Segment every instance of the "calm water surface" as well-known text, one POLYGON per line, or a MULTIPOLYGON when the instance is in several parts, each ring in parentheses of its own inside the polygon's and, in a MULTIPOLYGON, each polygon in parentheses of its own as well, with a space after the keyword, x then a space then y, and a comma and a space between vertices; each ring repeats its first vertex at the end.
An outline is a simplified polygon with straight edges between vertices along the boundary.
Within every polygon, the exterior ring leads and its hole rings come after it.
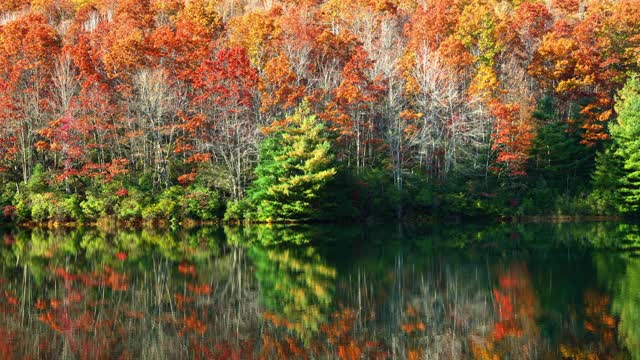
POLYGON ((635 225, 606 223, 584 224, 508 225, 442 227, 351 227, 335 226, 206 228, 187 231, 101 231, 83 228, 72 231, 0 230, 0 358, 13 359, 363 359, 640 359, 640 228, 635 225))

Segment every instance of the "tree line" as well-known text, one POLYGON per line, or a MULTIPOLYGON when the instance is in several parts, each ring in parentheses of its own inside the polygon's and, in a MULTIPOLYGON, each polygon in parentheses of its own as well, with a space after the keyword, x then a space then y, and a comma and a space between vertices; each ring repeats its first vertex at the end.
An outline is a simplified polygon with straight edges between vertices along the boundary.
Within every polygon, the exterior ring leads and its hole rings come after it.
MULTIPOLYGON (((626 137, 621 120, 625 105, 616 105, 617 94, 640 67, 640 2, 636 0, 431 0, 261 0, 11 0, 0 3, 0 202, 5 218, 16 220, 94 219, 114 214, 124 219, 188 217, 206 221, 218 218, 281 220, 369 217, 401 217, 410 214, 461 214, 471 216, 502 216, 542 214, 615 213, 638 208, 629 204, 634 175, 620 174, 631 169, 618 159, 630 151, 617 140, 626 137), (617 169, 621 177, 607 180, 597 173, 615 174, 605 164, 617 169)), ((619 99, 630 98, 633 85, 619 99)))

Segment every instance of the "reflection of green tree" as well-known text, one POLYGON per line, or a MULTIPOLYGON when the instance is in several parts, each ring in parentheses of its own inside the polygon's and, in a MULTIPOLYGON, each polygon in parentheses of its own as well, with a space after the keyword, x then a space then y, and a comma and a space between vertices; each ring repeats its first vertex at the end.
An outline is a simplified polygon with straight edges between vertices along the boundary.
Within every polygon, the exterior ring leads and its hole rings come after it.
POLYGON ((612 312, 619 318, 618 331, 618 335, 620 339, 630 352, 635 360, 640 358, 640 259, 624 254, 616 255, 599 253, 594 256, 594 260, 598 269, 598 274, 601 281, 609 288, 612 295, 612 312))
POLYGON ((303 338, 307 338, 319 329, 320 325, 326 322, 327 318, 326 314, 333 297, 335 286, 336 271, 334 267, 330 266, 317 250, 310 246, 290 247, 286 248, 262 245, 275 242, 290 243, 304 243, 312 240, 312 236, 295 228, 277 227, 271 232, 269 227, 262 227, 259 232, 257 239, 260 244, 252 245, 249 250, 249 255, 256 268, 256 277, 259 282, 267 311, 277 317, 278 321, 297 333, 303 338))
POLYGON ((640 227, 636 224, 619 224, 617 229, 619 234, 619 238, 617 243, 619 248, 630 251, 636 251, 640 250, 640 227))
POLYGON ((256 243, 265 246, 271 246, 280 244, 289 245, 301 245, 319 241, 326 240, 320 232, 320 228, 316 226, 306 225, 285 225, 269 224, 267 225, 257 225, 246 227, 225 227, 225 232, 228 243, 235 245, 247 245, 256 243))
POLYGON ((597 254, 595 261, 601 277, 612 292, 612 312, 619 317, 618 334, 620 339, 631 353, 634 359, 640 359, 640 258, 632 256, 637 254, 640 248, 640 227, 635 224, 617 224, 613 230, 608 233, 609 238, 614 238, 609 242, 615 244, 616 248, 626 251, 624 254, 613 256, 609 254, 597 254))
POLYGON ((619 336, 632 354, 634 359, 640 359, 640 259, 634 258, 628 259, 624 277, 620 281, 614 295, 612 306, 613 306, 613 312, 620 317, 620 321, 618 331, 619 336))
POLYGON ((0 247, 0 260, 6 268, 26 267, 37 283, 41 283, 52 269, 61 266, 72 272, 87 271, 107 265, 118 268, 125 261, 143 270, 151 268, 153 254, 159 254, 164 259, 177 262, 187 259, 192 262, 201 263, 220 253, 220 246, 223 235, 215 228, 204 228, 181 232, 157 231, 153 230, 106 232, 91 228, 77 228, 73 230, 53 230, 35 229, 31 230, 15 229, 12 234, 13 244, 0 247))

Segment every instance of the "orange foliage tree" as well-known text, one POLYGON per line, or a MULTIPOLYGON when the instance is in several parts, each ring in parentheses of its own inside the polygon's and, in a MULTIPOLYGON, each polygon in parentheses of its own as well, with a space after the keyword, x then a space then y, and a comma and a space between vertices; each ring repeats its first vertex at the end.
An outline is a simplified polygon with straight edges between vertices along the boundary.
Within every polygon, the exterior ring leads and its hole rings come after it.
POLYGON ((529 156, 529 151, 532 141, 535 136, 535 125, 531 116, 531 109, 524 108, 518 104, 503 104, 497 101, 492 104, 492 112, 496 119, 492 136, 493 143, 491 148, 497 153, 496 160, 497 166, 493 168, 494 171, 512 176, 524 175, 526 162, 529 156))
POLYGON ((16 143, 11 148, 16 149, 15 153, 21 166, 23 181, 27 182, 34 161, 32 147, 37 131, 46 120, 48 115, 48 105, 45 101, 53 70, 54 58, 60 48, 60 40, 54 29, 43 16, 32 14, 14 21, 0 28, 0 71, 0 75, 5 93, 2 112, 5 119, 12 119, 3 130, 6 138, 15 139, 16 143))

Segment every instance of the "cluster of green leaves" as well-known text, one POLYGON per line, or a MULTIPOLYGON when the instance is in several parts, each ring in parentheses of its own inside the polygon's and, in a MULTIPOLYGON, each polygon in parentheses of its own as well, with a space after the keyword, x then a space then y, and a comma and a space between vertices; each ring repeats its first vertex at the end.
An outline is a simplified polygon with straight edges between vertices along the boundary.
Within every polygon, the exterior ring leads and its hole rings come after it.
POLYGON ((637 76, 633 76, 627 83, 623 89, 619 92, 615 109, 618 115, 616 121, 609 126, 612 140, 607 148, 598 154, 596 168, 593 175, 594 191, 592 198, 604 209, 630 215, 637 215, 640 211, 640 82, 637 76))
POLYGON ((10 202, 4 204, 4 216, 18 222, 32 221, 39 222, 64 222, 71 221, 90 222, 110 217, 126 221, 151 221, 162 220, 177 221, 183 219, 190 219, 204 221, 212 221, 220 218, 223 211, 223 204, 218 193, 205 186, 194 184, 186 187, 176 186, 169 187, 154 194, 146 188, 144 176, 138 183, 133 184, 122 181, 105 182, 97 181, 89 186, 85 194, 67 193, 61 189, 46 182, 43 169, 38 166, 28 183, 20 192, 11 198, 10 202))
POLYGON ((255 171, 256 179, 249 190, 247 204, 232 204, 227 212, 226 219, 242 218, 267 222, 320 220, 328 217, 330 209, 337 206, 329 200, 329 186, 335 177, 337 172, 328 132, 323 124, 313 115, 305 103, 282 124, 277 124, 270 129, 270 134, 262 143, 259 163, 255 171))

